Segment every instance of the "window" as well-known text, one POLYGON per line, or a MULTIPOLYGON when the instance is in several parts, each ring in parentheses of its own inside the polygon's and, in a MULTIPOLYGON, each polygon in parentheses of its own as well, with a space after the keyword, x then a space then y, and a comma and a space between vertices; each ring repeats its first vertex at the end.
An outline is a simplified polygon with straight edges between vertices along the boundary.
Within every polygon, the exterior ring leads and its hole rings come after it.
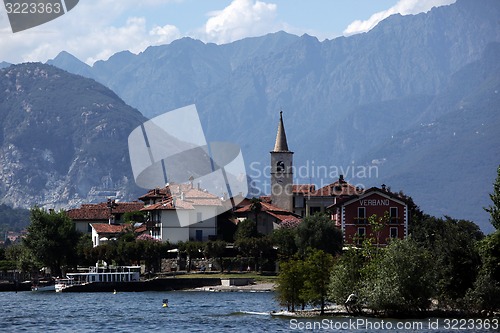
POLYGON ((310 206, 309 213, 311 216, 315 214, 316 213, 322 212, 321 211, 321 207, 311 207, 310 206))
POLYGON ((283 172, 285 168, 285 165, 283 161, 278 161, 277 164, 276 171, 279 172, 283 172))
POLYGON ((201 212, 197 212, 197 222, 201 222, 203 221, 202 217, 202 213, 201 212))
POLYGON ((398 228, 396 227, 391 227, 390 230, 390 238, 397 238, 398 236, 398 228))
POLYGON ((398 223, 398 208, 396 207, 391 207, 390 210, 390 222, 391 224, 395 224, 398 223))
POLYGON ((362 224, 366 224, 367 223, 366 216, 366 208, 364 207, 358 207, 358 223, 362 224))
POLYGON ((365 227, 360 227, 357 229, 357 233, 356 237, 357 241, 357 245, 361 245, 364 239, 366 234, 366 230, 365 227))
POLYGON ((196 241, 202 241, 203 239, 203 231, 201 230, 197 230, 195 231, 196 233, 196 241))

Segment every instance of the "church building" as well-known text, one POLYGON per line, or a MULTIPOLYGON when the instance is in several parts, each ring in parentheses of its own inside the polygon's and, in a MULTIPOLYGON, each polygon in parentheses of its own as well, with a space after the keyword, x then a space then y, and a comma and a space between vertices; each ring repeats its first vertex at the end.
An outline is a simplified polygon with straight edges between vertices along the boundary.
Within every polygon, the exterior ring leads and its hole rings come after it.
MULTIPOLYGON (((290 212, 297 216, 303 217, 310 216, 318 212, 329 214, 336 223, 337 227, 342 230, 345 244, 359 245, 362 240, 370 237, 377 245, 386 245, 391 238, 405 238, 408 234, 408 206, 404 199, 386 189, 385 185, 380 189, 374 187, 366 190, 354 186, 348 183, 342 175, 330 184, 317 189, 314 184, 293 184, 293 152, 289 150, 284 125, 282 112, 281 111, 274 148, 271 152, 271 191, 269 204, 284 211, 290 212), (369 224, 370 216, 377 217, 379 226, 369 224)), ((274 227, 280 227, 276 223, 274 227)))

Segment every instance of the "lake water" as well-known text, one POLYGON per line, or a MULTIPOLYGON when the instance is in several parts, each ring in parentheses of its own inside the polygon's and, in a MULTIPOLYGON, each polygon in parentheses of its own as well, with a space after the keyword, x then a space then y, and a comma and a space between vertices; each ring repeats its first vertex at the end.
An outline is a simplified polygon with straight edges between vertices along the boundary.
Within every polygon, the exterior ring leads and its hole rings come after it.
POLYGON ((273 317, 269 315, 270 311, 280 309, 274 298, 274 293, 232 292, 175 291, 171 292, 113 293, 56 293, 8 292, 0 293, 0 332, 146 332, 150 331, 163 332, 279 332, 300 331, 388 332, 499 332, 499 329, 479 329, 479 322, 471 323, 469 328, 460 329, 460 322, 452 329, 453 322, 448 322, 449 329, 445 329, 446 322, 442 319, 434 319, 418 321, 402 321, 361 318, 340 318, 296 319, 273 317), (169 298, 169 307, 163 308, 163 298, 169 298), (405 325, 401 330, 396 325, 405 325))

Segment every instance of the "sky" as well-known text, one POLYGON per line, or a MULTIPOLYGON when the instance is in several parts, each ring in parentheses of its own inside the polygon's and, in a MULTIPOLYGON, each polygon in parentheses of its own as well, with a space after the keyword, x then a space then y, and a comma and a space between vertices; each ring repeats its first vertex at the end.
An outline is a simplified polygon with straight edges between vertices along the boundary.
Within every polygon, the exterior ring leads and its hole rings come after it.
POLYGON ((379 22, 390 15, 398 13, 405 15, 427 12, 433 7, 450 4, 457 0, 193 0, 80 0, 78 5, 64 15, 52 21, 27 30, 13 33, 8 20, 7 9, 0 5, 0 61, 15 63, 39 61, 44 62, 55 57, 60 51, 66 51, 90 65, 99 60, 105 60, 117 52, 128 50, 136 54, 142 52, 149 46, 165 44, 186 36, 210 43, 225 44, 248 37, 260 36, 281 30, 301 36, 305 33, 316 37, 321 40, 351 35, 368 31, 379 22))

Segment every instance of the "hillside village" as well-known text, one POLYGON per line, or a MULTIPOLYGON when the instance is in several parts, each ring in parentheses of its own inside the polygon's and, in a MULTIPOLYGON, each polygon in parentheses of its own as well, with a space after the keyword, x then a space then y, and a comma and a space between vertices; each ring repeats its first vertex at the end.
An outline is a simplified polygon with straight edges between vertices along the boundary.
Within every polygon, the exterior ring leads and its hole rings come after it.
POLYGON ((400 195, 391 192, 386 185, 364 189, 351 185, 342 175, 328 185, 318 188, 313 184, 293 184, 293 153, 288 146, 282 112, 280 114, 275 144, 270 154, 271 186, 271 194, 257 198, 245 198, 237 205, 233 207, 231 198, 219 197, 206 191, 198 184, 194 184, 192 178, 183 184, 170 184, 152 189, 133 202, 116 202, 110 199, 106 202, 97 204, 84 204, 79 208, 67 210, 67 214, 74 222, 77 230, 83 233, 91 233, 94 248, 116 237, 126 229, 124 215, 141 212, 146 216, 145 220, 135 222, 134 233, 146 234, 157 240, 174 244, 179 242, 216 240, 223 239, 223 228, 233 228, 247 218, 257 223, 257 230, 260 234, 269 235, 287 221, 300 222, 302 218, 319 213, 328 214, 342 232, 345 246, 359 245, 366 236, 376 236, 376 244, 386 245, 391 238, 403 239, 408 235, 409 209, 406 199, 400 195), (376 230, 367 220, 374 214, 379 217, 386 216, 387 220, 381 229, 376 230))

